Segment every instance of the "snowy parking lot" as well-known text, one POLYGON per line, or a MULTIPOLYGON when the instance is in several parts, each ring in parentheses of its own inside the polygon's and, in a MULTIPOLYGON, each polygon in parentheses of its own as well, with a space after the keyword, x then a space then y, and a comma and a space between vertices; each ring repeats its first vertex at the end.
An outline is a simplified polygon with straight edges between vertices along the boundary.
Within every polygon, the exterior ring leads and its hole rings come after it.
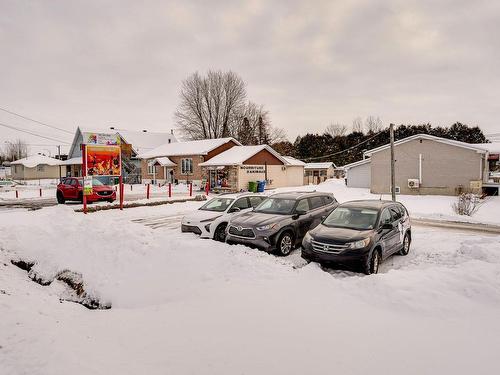
MULTIPOLYGON (((84 215, 67 206, 48 207, 35 212, 7 211, 1 213, 0 248, 0 374, 55 374, 78 373, 105 374, 302 374, 306 373, 373 374, 492 374, 500 371, 497 359, 500 334, 500 236, 415 225, 411 252, 407 257, 395 256, 384 262, 378 275, 367 276, 347 271, 328 269, 302 261, 298 250, 288 257, 278 257, 241 246, 231 246, 179 232, 181 216, 199 207, 202 202, 186 202, 167 206, 146 207, 84 215), (11 264, 12 258, 36 262, 30 273, 42 280, 53 280, 63 269, 81 273, 86 291, 101 302, 111 304, 111 310, 91 310, 66 300, 71 291, 59 280, 44 287, 32 281, 26 272, 11 264)), ((494 221, 486 209, 482 220, 494 221)), ((338 190, 339 201, 344 201, 346 192, 338 190)), ((437 211, 444 211, 444 202, 437 211)))

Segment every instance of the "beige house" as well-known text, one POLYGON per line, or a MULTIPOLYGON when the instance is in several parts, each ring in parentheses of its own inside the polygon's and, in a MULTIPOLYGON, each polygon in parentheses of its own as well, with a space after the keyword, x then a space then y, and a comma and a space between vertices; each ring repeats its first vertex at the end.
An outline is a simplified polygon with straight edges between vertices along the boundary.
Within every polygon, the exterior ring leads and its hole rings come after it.
POLYGON ((326 179, 333 178, 335 170, 335 166, 333 162, 319 162, 315 163, 305 163, 304 170, 304 185, 313 184, 318 184, 326 180, 326 179))
POLYGON ((266 181, 266 188, 273 188, 293 186, 301 186, 303 181, 304 167, 304 163, 299 160, 289 157, 283 157, 268 145, 256 145, 254 146, 236 146, 225 151, 207 161, 199 164, 205 171, 205 175, 212 189, 220 189, 230 191, 243 191, 248 189, 250 182, 266 181))
POLYGON ((34 155, 11 162, 11 172, 13 180, 31 180, 54 179, 58 179, 61 175, 61 162, 60 160, 42 155, 34 155))
MULTIPOLYGON (((394 143, 396 192, 403 194, 420 194, 455 195, 461 192, 471 190, 481 190, 483 185, 488 179, 487 151, 481 146, 442 138, 425 134, 418 134, 398 141, 394 143)), ((390 145, 388 144, 365 152, 363 156, 371 158, 348 169, 347 180, 349 185, 350 174, 358 168, 365 168, 370 165, 370 189, 372 193, 381 194, 390 194, 390 145)))

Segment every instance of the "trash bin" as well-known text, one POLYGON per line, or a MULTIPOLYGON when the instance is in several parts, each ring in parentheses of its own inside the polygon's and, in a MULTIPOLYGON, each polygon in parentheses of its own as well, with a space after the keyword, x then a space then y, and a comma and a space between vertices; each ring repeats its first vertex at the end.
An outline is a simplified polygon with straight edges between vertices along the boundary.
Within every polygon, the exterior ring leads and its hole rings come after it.
POLYGON ((257 192, 257 187, 258 189, 257 182, 253 181, 250 181, 248 184, 248 191, 251 192, 257 192))
POLYGON ((264 192, 265 188, 265 186, 266 182, 264 181, 258 181, 257 184, 257 192, 264 192))

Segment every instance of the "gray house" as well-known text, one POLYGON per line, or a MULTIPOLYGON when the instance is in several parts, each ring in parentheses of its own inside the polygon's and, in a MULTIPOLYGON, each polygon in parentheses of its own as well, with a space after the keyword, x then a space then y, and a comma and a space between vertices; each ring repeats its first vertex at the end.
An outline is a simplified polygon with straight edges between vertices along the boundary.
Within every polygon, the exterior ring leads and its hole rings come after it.
MULTIPOLYGON (((455 195, 463 191, 483 189, 487 184, 491 184, 489 178, 488 149, 483 145, 478 145, 446 139, 426 134, 418 134, 395 142, 395 168, 396 192, 403 194, 418 194, 455 195)), ((390 144, 383 146, 364 152, 364 160, 345 166, 347 173, 347 185, 354 187, 370 187, 370 192, 378 194, 390 194, 390 144)))

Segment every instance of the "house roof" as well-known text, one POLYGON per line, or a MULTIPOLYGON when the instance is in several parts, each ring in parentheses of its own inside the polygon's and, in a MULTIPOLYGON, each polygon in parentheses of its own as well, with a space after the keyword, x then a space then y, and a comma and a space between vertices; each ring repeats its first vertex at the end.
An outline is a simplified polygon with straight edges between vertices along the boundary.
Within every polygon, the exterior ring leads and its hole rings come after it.
POLYGON ((118 129, 100 129, 94 128, 78 127, 69 151, 68 155, 72 155, 78 139, 79 134, 86 133, 90 133, 113 134, 118 133, 121 139, 126 143, 131 145, 135 154, 137 154, 149 151, 159 146, 170 142, 173 143, 178 141, 176 137, 172 133, 166 132, 149 132, 130 130, 118 129))
POLYGON ((305 163, 305 169, 328 169, 335 166, 333 162, 320 162, 316 163, 305 163))
POLYGON ((61 165, 79 165, 83 164, 83 161, 81 155, 80 157, 76 157, 65 160, 61 162, 61 165))
POLYGON ((22 165, 28 168, 33 168, 39 165, 46 165, 53 166, 60 165, 63 163, 58 159, 54 159, 56 158, 49 157, 42 155, 33 155, 25 158, 24 158, 11 162, 11 165, 22 165))
POLYGON ((226 138, 210 139, 183 142, 169 143, 163 144, 149 151, 139 154, 138 157, 142 159, 148 159, 166 156, 176 156, 199 155, 206 155, 211 151, 231 141, 238 145, 242 145, 238 141, 231 137, 226 138))
POLYGON ((165 167, 172 167, 177 165, 177 164, 167 157, 158 157, 160 158, 156 158, 153 160, 153 164, 154 164, 158 163, 160 166, 165 167))
POLYGON ((268 145, 256 145, 254 146, 236 146, 229 149, 215 156, 209 160, 200 164, 200 166, 217 166, 238 165, 242 165, 247 160, 261 151, 266 150, 272 154, 276 157, 286 165, 289 163, 278 153, 268 145))
POLYGON ((370 158, 366 158, 366 159, 359 160, 359 161, 348 164, 343 166, 342 168, 346 170, 351 169, 351 168, 366 164, 371 162, 371 160, 370 158))
MULTIPOLYGON (((476 151, 480 153, 484 153, 486 151, 482 148, 477 146, 478 145, 468 143, 439 137, 427 134, 417 134, 394 142, 394 145, 397 146, 401 144, 415 140, 422 139, 430 140, 450 145, 468 149, 476 151)), ((390 147, 390 143, 364 152, 364 156, 370 156, 375 153, 382 151, 390 147)))
POLYGON ((305 166, 306 164, 306 163, 298 159, 294 158, 290 156, 282 156, 282 158, 286 160, 288 164, 288 165, 293 166, 305 166))

